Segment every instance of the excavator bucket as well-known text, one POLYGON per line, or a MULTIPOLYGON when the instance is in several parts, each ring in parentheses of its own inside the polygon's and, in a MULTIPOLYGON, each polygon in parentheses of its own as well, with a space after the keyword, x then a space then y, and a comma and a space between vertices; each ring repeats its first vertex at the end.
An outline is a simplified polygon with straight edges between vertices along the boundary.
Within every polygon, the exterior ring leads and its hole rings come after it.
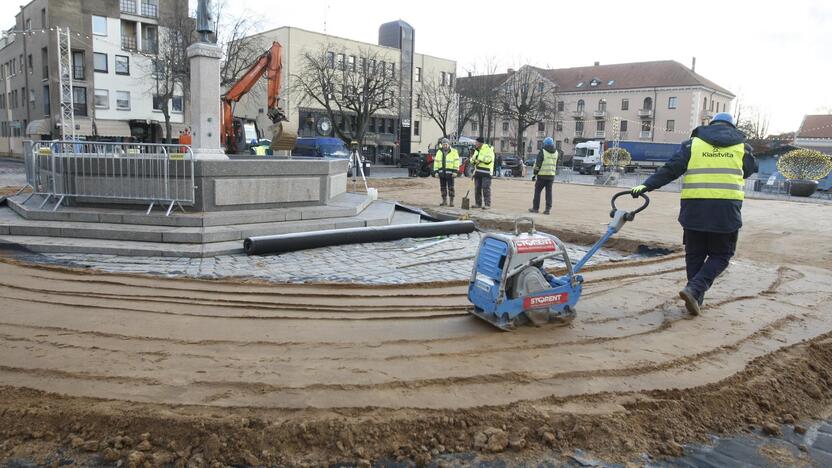
POLYGON ((297 132, 287 126, 284 126, 284 122, 278 122, 272 126, 273 135, 271 141, 271 150, 291 150, 294 148, 297 138, 297 132))

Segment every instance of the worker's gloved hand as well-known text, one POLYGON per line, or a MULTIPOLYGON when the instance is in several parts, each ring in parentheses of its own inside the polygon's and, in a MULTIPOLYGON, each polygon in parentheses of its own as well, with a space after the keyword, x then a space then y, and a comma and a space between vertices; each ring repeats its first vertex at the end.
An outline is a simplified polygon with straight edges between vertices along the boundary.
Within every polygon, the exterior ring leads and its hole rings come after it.
POLYGON ((536 174, 532 176, 531 179, 533 181, 535 181, 537 176, 536 174))
POLYGON ((633 198, 636 198, 649 190, 647 186, 642 184, 634 187, 632 187, 631 191, 630 191, 633 198))
POLYGON ((436 170, 432 170, 431 173, 431 177, 435 177, 437 173, 437 171, 436 170))

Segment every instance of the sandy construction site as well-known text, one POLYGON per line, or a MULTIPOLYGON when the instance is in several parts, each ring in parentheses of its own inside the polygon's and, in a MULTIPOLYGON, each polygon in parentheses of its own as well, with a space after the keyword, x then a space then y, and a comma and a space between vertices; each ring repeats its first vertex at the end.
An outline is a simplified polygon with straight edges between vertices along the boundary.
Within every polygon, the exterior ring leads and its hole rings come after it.
MULTIPOLYGON (((702 316, 690 318, 676 295, 685 283, 677 193, 651 193, 652 205, 618 234, 611 246, 628 253, 641 245, 674 249, 668 256, 598 265, 585 271, 586 284, 576 320, 569 327, 526 327, 511 333, 501 332, 468 314, 467 283, 433 284, 430 278, 415 278, 413 287, 328 284, 278 285, 258 282, 202 281, 107 274, 19 263, 6 256, 0 263, 0 460, 23 459, 49 464, 59 452, 79 463, 123 461, 129 465, 304 464, 354 463, 360 465, 388 459, 423 464, 450 454, 471 453, 516 462, 552 459, 578 448, 610 461, 636 460, 642 454, 677 456, 685 443, 766 425, 827 416, 832 394, 832 222, 829 205, 763 200, 746 200, 737 257, 707 296, 702 316)), ((552 216, 536 215, 539 226, 571 242, 591 243, 603 233, 614 188, 558 184, 552 216)), ((485 226, 503 226, 530 206, 531 182, 495 179, 493 210, 469 212, 485 226)), ((381 196, 428 208, 440 201, 437 179, 397 179, 377 182, 381 196)), ((467 187, 458 180, 457 203, 467 187)))

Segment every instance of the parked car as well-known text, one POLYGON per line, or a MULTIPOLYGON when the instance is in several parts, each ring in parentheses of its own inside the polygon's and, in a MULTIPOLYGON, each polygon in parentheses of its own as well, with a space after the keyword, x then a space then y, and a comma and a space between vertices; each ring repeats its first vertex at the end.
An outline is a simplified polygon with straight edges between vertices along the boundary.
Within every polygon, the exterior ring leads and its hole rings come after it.
POLYGON ((430 177, 433 168, 434 154, 411 153, 408 159, 409 163, 408 168, 408 177, 430 177))
MULTIPOLYGON (((292 152, 292 156, 307 157, 314 157, 332 159, 349 159, 347 175, 351 178, 353 162, 350 156, 350 152, 342 140, 338 138, 328 137, 303 137, 298 139, 292 152)), ((371 164, 362 156, 364 175, 369 177, 371 164)))
POLYGON ((500 168, 503 175, 510 171, 510 176, 515 177, 521 177, 523 174, 523 166, 524 164, 520 157, 516 155, 503 155, 499 158, 500 162, 500 168))

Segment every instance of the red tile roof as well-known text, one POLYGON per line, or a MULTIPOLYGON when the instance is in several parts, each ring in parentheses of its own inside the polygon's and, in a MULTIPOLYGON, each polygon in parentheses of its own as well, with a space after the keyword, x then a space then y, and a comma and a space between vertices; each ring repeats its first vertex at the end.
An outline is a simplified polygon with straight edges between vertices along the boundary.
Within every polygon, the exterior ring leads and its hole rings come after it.
POLYGON ((797 138, 823 138, 832 139, 832 114, 827 115, 805 115, 803 121, 797 134, 797 138))

